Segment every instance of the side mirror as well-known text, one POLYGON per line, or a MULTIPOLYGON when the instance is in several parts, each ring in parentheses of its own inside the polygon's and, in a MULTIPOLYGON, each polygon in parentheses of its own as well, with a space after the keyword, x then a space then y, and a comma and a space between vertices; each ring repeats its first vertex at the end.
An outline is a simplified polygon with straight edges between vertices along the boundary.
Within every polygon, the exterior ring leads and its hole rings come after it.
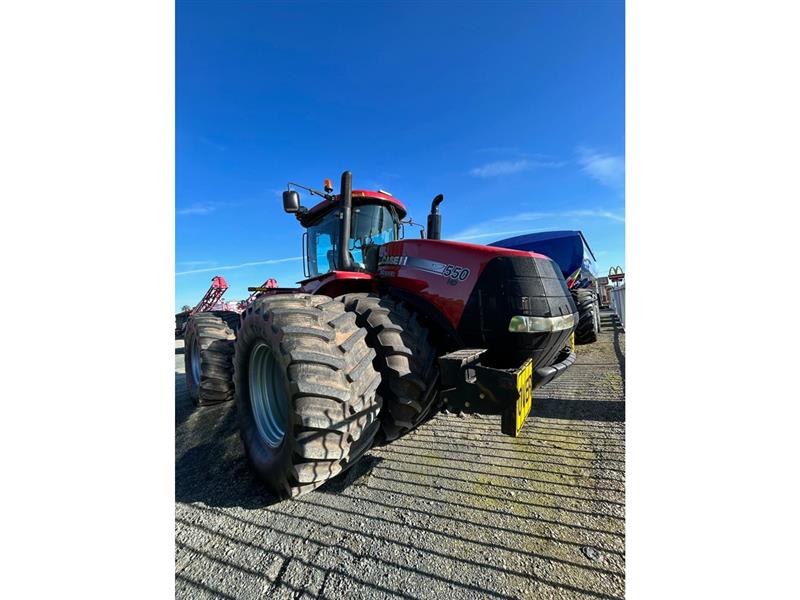
POLYGON ((297 213, 300 207, 300 200, 298 192, 294 190, 288 190, 283 192, 283 204, 285 212, 290 213, 297 213))

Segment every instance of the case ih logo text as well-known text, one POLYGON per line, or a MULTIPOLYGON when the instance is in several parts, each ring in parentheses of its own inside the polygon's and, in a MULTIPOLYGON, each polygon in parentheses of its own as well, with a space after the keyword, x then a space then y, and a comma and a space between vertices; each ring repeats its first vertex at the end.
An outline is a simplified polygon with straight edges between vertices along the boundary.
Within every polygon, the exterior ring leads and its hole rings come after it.
POLYGON ((415 257, 401 256, 384 256, 380 258, 379 266, 387 266, 392 265, 405 266, 418 269, 445 277, 449 282, 454 284, 466 280, 470 274, 470 269, 460 266, 432 261, 415 257))
POLYGON ((406 265, 408 257, 406 256, 392 255, 390 256, 384 256, 380 259, 379 266, 392 265, 406 265))

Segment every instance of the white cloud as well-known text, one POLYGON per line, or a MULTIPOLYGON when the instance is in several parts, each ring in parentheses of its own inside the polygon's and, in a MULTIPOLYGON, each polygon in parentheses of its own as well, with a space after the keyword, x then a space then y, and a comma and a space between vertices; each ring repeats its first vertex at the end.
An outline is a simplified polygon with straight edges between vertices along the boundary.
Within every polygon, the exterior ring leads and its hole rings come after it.
POLYGON ((210 203, 205 203, 203 204, 196 204, 186 208, 180 209, 176 211, 178 215, 201 215, 208 214, 212 212, 218 208, 218 206, 214 204, 210 203))
POLYGON ((466 235, 458 234, 452 238, 456 241, 469 241, 478 240, 486 238, 490 238, 494 239, 506 236, 520 235, 526 233, 531 233, 535 231, 540 231, 537 229, 525 229, 523 230, 496 231, 476 233, 471 230, 466 230, 466 235))
POLYGON ((199 267, 204 265, 208 266, 212 266, 216 264, 216 261, 204 260, 200 260, 196 261, 181 261, 176 264, 183 265, 187 267, 199 267))
POLYGON ((623 156, 611 155, 601 153, 591 148, 583 147, 578 147, 578 161, 581 166, 582 171, 602 184, 611 187, 620 187, 624 185, 625 165, 625 161, 623 156))
POLYGON ((175 276, 209 272, 222 272, 254 266, 276 264, 302 260, 302 257, 288 257, 290 258, 275 259, 247 262, 235 265, 220 266, 176 272, 175 276))
POLYGON ((548 160, 536 160, 524 158, 513 160, 506 160, 490 162, 470 170, 471 175, 484 178, 512 174, 537 168, 553 168, 563 166, 563 162, 548 160))
POLYGON ((559 216, 566 217, 598 217, 603 218, 621 223, 625 223, 625 219, 624 215, 617 214, 610 211, 602 210, 574 210, 570 211, 566 211, 559 214, 559 216))
POLYGON ((206 136, 198 136, 198 138, 202 143, 215 149, 222 152, 227 151, 227 146, 218 142, 213 139, 206 136))
POLYGON ((223 202, 216 201, 212 202, 203 202, 195 203, 187 207, 175 210, 177 215, 204 215, 209 214, 219 209, 226 209, 231 207, 240 206, 243 202, 231 202, 227 201, 223 202))
POLYGON ((468 241, 486 239, 496 239, 505 236, 510 236, 562 228, 564 227, 563 222, 547 228, 534 228, 530 226, 524 229, 519 228, 526 223, 546 220, 555 221, 566 219, 583 218, 599 218, 621 223, 625 222, 624 215, 601 209, 584 209, 553 212, 525 212, 496 218, 485 222, 480 225, 467 228, 453 235, 451 239, 459 241, 468 241))

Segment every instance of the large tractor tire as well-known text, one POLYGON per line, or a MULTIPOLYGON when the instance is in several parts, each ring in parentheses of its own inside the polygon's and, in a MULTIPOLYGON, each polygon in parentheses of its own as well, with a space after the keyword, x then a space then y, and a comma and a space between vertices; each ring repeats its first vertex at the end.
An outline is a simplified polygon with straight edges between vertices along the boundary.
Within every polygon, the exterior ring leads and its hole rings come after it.
POLYGON ((577 327, 575 331, 575 340, 576 344, 588 344, 596 341, 600 328, 599 306, 596 294, 591 289, 583 289, 571 290, 572 295, 578 310, 578 314, 579 318, 577 327))
POLYGON ((240 322, 240 316, 238 312, 232 311, 214 311, 212 314, 221 318, 235 334, 238 330, 240 322))
POLYGON ((376 353, 366 345, 366 330, 357 326, 355 316, 345 311, 341 303, 325 296, 302 294, 282 294, 257 298, 243 314, 235 345, 234 378, 241 437, 249 460, 258 477, 278 496, 293 497, 311 491, 350 466, 370 447, 379 426, 380 399, 376 393, 381 378, 371 364, 376 353))
POLYGON ((211 405, 232 400, 234 396, 234 390, 232 376, 232 358, 234 351, 235 334, 223 318, 210 313, 198 313, 190 318, 186 324, 184 338, 185 373, 187 388, 190 397, 197 406, 211 405))
POLYGON ((420 322, 417 315, 405 304, 390 297, 364 293, 354 293, 338 297, 349 311, 355 313, 357 324, 367 330, 367 344, 377 352, 373 365, 381 375, 381 383, 377 391, 383 402, 383 408, 380 414, 381 429, 377 437, 378 443, 385 443, 398 438, 415 428, 429 415, 436 397, 435 387, 438 370, 436 362, 436 350, 429 340, 428 331, 420 322))

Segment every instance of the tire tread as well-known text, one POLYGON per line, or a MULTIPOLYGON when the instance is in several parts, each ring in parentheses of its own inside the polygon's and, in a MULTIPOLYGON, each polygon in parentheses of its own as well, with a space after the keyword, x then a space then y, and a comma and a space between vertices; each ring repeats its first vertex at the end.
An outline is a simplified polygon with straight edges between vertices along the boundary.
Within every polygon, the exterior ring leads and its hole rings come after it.
POLYGON ((292 464, 285 477, 278 480, 259 473, 271 489, 288 497, 295 497, 315 489, 350 466, 356 460, 351 451, 355 444, 360 456, 370 447, 376 431, 371 425, 377 421, 382 403, 376 392, 380 382, 380 374, 370 365, 374 353, 366 344, 366 335, 356 323, 355 316, 347 312, 342 304, 324 296, 304 294, 284 294, 257 298, 243 316, 234 363, 234 375, 239 410, 249 410, 239 388, 247 385, 245 349, 256 334, 269 337, 280 364, 284 366, 291 398, 290 415, 293 431, 292 464))
POLYGON ((374 352, 373 366, 381 375, 378 393, 384 403, 380 416, 379 440, 384 443, 400 437, 415 428, 424 420, 437 396, 433 393, 426 399, 428 386, 435 378, 438 368, 435 362, 436 352, 429 340, 428 331, 420 322, 417 314, 404 303, 391 297, 365 293, 355 293, 341 296, 337 298, 348 310, 356 315, 356 321, 366 332, 367 343, 374 352))

